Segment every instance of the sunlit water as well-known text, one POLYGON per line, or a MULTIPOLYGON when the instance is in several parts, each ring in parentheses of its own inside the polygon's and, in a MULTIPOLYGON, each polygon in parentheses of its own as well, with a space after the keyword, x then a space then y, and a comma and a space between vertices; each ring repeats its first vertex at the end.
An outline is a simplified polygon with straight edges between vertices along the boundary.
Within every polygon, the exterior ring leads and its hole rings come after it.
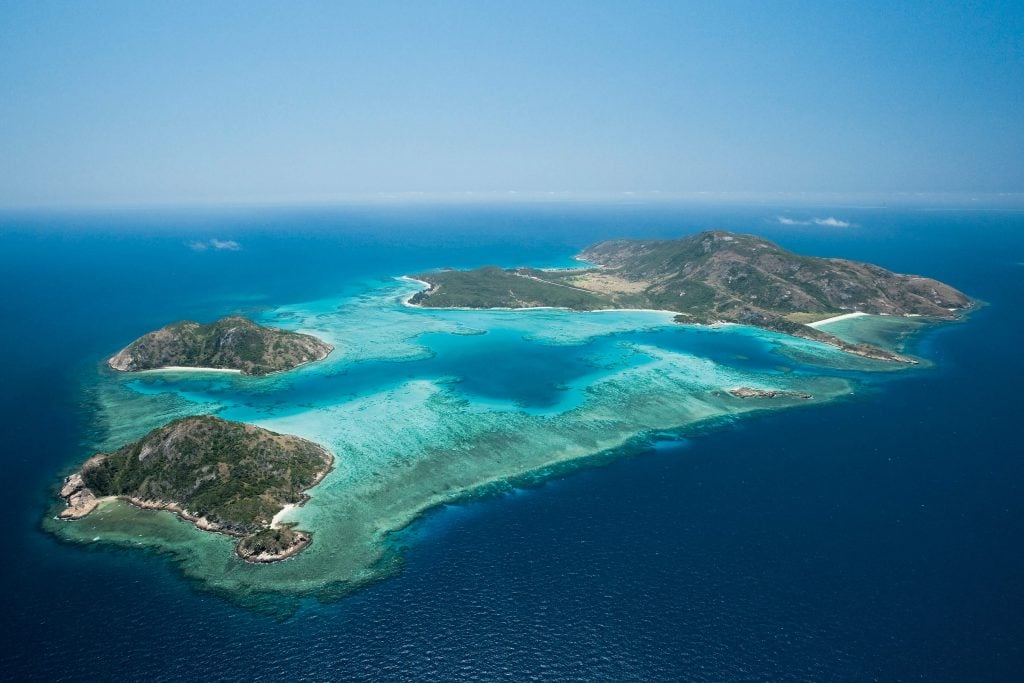
POLYGON ((804 406, 852 394, 851 382, 824 374, 826 368, 858 364, 868 369, 882 365, 849 358, 830 347, 731 325, 712 330, 676 325, 670 313, 630 312, 577 313, 552 309, 529 311, 434 311, 409 307, 404 301, 422 285, 398 279, 352 296, 266 310, 260 320, 322 337, 338 348, 327 360, 287 373, 258 379, 210 372, 164 372, 130 376, 103 370, 97 380, 98 418, 109 423, 103 448, 114 448, 174 416, 207 412, 314 440, 335 453, 335 468, 312 493, 311 501, 282 518, 313 533, 314 544, 294 559, 269 566, 247 564, 231 556, 232 539, 203 532, 166 513, 143 512, 121 502, 108 503, 79 523, 52 521, 46 525, 63 538, 85 542, 152 546, 174 554, 182 571, 211 587, 245 595, 258 591, 327 595, 340 593, 390 570, 388 537, 426 510, 490 486, 542 475, 547 470, 624 446, 631 440, 762 409, 804 406), (737 399, 727 392, 739 386, 809 392, 814 399, 737 399), (784 365, 787 349, 819 358, 819 365, 797 371, 784 365))
POLYGON ((645 679, 1000 678, 1019 664, 1021 472, 1009 428, 1022 368, 1006 330, 1020 327, 1019 217, 1010 215, 850 212, 859 227, 846 233, 772 228, 774 211, 604 209, 502 210, 7 217, 2 242, 8 380, 6 477, 13 514, 6 572, 12 637, 4 647, 11 675, 78 679, 270 676, 511 677, 645 679), (860 317, 828 328, 851 339, 906 347, 928 363, 902 370, 838 353, 828 347, 739 327, 687 328, 658 313, 418 311, 401 303, 416 286, 395 276, 438 266, 567 265, 576 249, 603 237, 677 235, 708 227, 757 231, 805 253, 848 256, 938 277, 992 304, 967 321, 915 335, 916 321, 860 317), (249 567, 232 556, 230 538, 199 532, 169 515, 112 504, 79 523, 53 524, 53 485, 93 450, 114 447, 180 415, 209 412, 317 440, 336 453, 336 469, 289 518, 314 533, 314 544, 294 560, 267 567, 249 567), (140 333, 179 318, 207 319, 233 312, 328 338, 339 350, 326 361, 268 379, 193 373, 114 374, 103 369, 101 359, 140 333), (734 385, 794 389, 814 394, 812 401, 745 402, 723 393, 734 385), (191 253, 188 241, 209 236, 240 241, 239 253, 191 253), (988 240, 964 241, 983 229, 988 240))

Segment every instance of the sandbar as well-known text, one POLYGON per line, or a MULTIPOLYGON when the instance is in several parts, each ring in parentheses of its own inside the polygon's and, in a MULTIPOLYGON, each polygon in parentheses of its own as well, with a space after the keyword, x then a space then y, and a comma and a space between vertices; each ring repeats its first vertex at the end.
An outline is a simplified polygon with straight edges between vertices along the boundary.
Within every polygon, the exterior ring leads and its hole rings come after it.
POLYGON ((285 504, 283 508, 273 516, 270 524, 270 528, 279 528, 281 525, 281 518, 288 512, 297 507, 297 505, 289 503, 290 504, 285 504))
POLYGON ((226 368, 192 367, 190 366, 164 366, 166 367, 154 368, 135 372, 153 373, 154 372, 208 372, 231 373, 236 373, 241 374, 242 371, 238 369, 226 368))
POLYGON ((822 325, 828 324, 842 320, 868 315, 869 314, 857 311, 849 313, 843 314, 805 324, 809 327, 817 328, 822 325))

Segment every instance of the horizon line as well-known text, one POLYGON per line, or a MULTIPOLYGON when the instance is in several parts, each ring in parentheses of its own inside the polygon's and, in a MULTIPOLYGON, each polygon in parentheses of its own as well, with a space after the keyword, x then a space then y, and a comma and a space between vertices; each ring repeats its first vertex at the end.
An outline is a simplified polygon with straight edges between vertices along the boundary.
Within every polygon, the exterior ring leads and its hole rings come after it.
POLYGON ((700 204, 767 205, 790 202, 798 204, 836 206, 836 202, 853 204, 848 208, 886 208, 890 205, 907 206, 938 204, 940 208, 1024 208, 1024 192, 976 192, 964 191, 942 192, 925 191, 873 192, 763 192, 705 191, 683 192, 640 191, 597 192, 554 191, 484 191, 433 192, 413 191, 344 194, 296 199, 280 198, 237 198, 165 200, 123 200, 68 202, 45 202, 0 204, 0 213, 42 212, 222 209, 338 208, 361 206, 520 204, 661 204, 700 204))

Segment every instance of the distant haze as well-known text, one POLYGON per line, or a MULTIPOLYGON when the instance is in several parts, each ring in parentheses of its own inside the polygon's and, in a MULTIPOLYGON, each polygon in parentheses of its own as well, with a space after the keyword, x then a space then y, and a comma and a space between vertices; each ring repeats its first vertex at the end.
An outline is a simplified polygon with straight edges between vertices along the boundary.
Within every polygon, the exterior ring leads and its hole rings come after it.
POLYGON ((640 197, 817 193, 1024 193, 1024 2, 693 3, 677 2, 440 2, 370 3, 148 2, 58 3, 8 0, 0 4, 0 207, 247 202, 290 202, 427 197, 640 197))

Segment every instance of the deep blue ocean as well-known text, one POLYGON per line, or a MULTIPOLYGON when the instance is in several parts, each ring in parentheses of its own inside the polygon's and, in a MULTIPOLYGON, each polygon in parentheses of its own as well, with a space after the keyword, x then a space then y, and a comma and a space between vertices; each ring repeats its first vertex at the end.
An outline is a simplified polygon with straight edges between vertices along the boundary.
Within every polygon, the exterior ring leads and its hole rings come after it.
POLYGON ((1019 680, 1024 669, 1024 400, 1024 212, 762 206, 750 207, 534 206, 140 211, 0 214, 0 361, 3 365, 1 479, 6 497, 0 678, 11 680, 423 679, 428 680, 1019 680), (190 584, 165 557, 131 550, 61 544, 39 527, 62 472, 89 455, 92 407, 83 388, 101 360, 140 333, 178 319, 200 319, 337 295, 406 273, 446 266, 553 264, 597 240, 615 237, 675 237, 710 228, 759 233, 801 253, 868 260, 889 268, 936 277, 988 303, 965 323, 946 325, 914 340, 913 350, 937 365, 880 381, 877 390, 826 406, 767 413, 632 451, 534 485, 435 510, 403 533, 402 571, 333 603, 309 601, 287 611, 245 608, 190 584), (778 224, 779 214, 801 220, 830 215, 852 223, 851 228, 778 224), (238 242, 238 250, 210 247, 213 239, 238 242))

